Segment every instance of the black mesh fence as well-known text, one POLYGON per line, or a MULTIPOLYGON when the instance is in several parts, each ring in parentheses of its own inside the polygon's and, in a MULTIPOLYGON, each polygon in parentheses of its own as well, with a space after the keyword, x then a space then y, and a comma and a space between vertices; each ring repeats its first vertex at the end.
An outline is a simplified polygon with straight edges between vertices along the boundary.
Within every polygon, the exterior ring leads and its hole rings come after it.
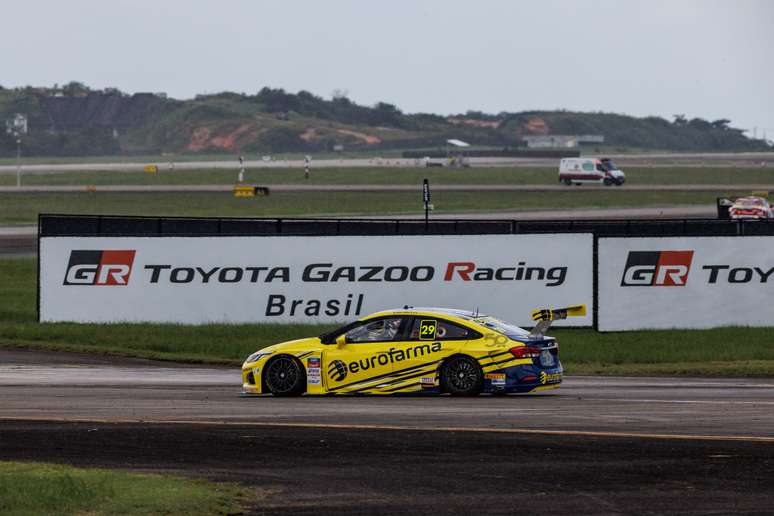
POLYGON ((428 221, 413 219, 362 219, 238 218, 146 217, 112 216, 44 215, 39 216, 39 233, 40 237, 57 236, 284 236, 380 235, 422 235, 573 233, 592 233, 598 236, 774 236, 774 221, 751 221, 708 219, 678 219, 593 221, 589 220, 557 220, 535 221, 511 220, 432 220, 428 221))

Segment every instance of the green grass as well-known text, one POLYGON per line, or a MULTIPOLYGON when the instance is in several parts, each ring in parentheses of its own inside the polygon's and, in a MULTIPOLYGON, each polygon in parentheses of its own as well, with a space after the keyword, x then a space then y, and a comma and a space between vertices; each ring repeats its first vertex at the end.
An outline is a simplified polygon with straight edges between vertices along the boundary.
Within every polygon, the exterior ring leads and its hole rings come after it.
MULTIPOLYGON (((317 335, 331 329, 332 325, 283 325, 275 324, 190 326, 167 324, 124 324, 106 325, 66 323, 40 324, 36 322, 35 261, 31 259, 0 259, 0 347, 24 348, 82 352, 197 362, 239 364, 249 354, 262 347, 291 339, 317 335)), ((551 332, 561 341, 561 356, 567 372, 574 374, 637 374, 774 375, 774 328, 724 328, 712 330, 598 333, 590 329, 557 329, 551 332)))
POLYGON ((638 331, 632 332, 600 333, 584 329, 557 329, 551 333, 561 342, 561 356, 566 369, 572 374, 608 374, 679 375, 683 374, 722 375, 774 375, 774 328, 752 328, 741 327, 706 330, 638 331))
MULTIPOLYGON (((302 168, 247 169, 246 177, 249 183, 264 184, 421 184, 423 178, 429 178, 432 184, 558 184, 558 171, 557 167, 512 167, 453 169, 398 168, 394 167, 372 168, 313 168, 311 178, 305 181, 302 168)), ((101 172, 65 172, 53 174, 23 173, 22 180, 23 185, 144 185, 167 184, 183 185, 200 184, 233 184, 236 178, 238 167, 235 160, 233 170, 179 170, 169 173, 162 161, 159 173, 105 171, 101 172)), ((698 167, 626 167, 627 184, 774 184, 774 168, 698 167)), ((2 174, 0 178, 0 186, 12 186, 16 184, 15 174, 2 174)))
POLYGON ((170 476, 131 473, 119 471, 37 463, 0 462, 0 515, 64 515, 77 514, 92 515, 125 514, 129 515, 166 514, 209 515, 242 513, 244 503, 255 502, 255 495, 245 488, 232 484, 213 483, 170 476))
MULTIPOLYGON (((393 214, 413 214, 419 217, 423 216, 419 189, 415 192, 312 192, 274 193, 266 197, 236 198, 230 193, 106 193, 0 194, 0 224, 14 224, 35 223, 39 213, 168 216, 244 217, 359 216, 393 214)), ((474 212, 523 211, 580 208, 600 208, 712 204, 715 199, 713 194, 704 192, 609 191, 588 189, 580 191, 556 192, 434 192, 432 200, 437 214, 474 212)))

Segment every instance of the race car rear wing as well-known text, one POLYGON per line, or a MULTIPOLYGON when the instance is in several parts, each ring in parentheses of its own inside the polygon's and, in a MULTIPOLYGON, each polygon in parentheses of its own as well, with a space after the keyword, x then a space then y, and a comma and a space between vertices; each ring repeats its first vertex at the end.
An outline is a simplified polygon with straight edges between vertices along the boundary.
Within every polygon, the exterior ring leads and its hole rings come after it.
POLYGON ((538 309, 532 312, 532 319, 538 322, 530 333, 528 337, 538 339, 543 337, 551 325, 554 320, 563 320, 570 316, 579 316, 581 317, 586 315, 586 305, 573 305, 565 308, 553 309, 538 309))

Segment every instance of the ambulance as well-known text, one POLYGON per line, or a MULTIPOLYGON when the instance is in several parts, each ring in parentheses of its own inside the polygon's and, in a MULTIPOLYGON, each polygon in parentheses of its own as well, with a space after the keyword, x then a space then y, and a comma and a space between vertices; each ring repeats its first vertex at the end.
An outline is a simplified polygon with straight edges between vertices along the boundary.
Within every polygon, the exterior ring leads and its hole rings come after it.
POLYGON ((613 185, 620 186, 624 184, 625 180, 625 174, 608 158, 565 158, 560 161, 559 174, 559 181, 566 185, 591 183, 602 184, 609 186, 613 185))

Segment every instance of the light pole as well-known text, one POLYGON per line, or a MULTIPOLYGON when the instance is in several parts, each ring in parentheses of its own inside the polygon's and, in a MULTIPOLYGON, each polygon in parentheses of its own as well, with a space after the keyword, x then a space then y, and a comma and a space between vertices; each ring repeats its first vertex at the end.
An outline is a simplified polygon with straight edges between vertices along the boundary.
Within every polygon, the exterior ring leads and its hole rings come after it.
POLYGON ((17 187, 21 187, 21 163, 20 159, 21 153, 20 145, 21 143, 21 139, 17 136, 16 142, 17 144, 17 175, 16 173, 17 179, 17 187))
POLYGON ((425 231, 429 230, 428 229, 429 223, 430 198, 430 193, 429 182, 426 177, 423 181, 423 201, 425 213, 425 231))

